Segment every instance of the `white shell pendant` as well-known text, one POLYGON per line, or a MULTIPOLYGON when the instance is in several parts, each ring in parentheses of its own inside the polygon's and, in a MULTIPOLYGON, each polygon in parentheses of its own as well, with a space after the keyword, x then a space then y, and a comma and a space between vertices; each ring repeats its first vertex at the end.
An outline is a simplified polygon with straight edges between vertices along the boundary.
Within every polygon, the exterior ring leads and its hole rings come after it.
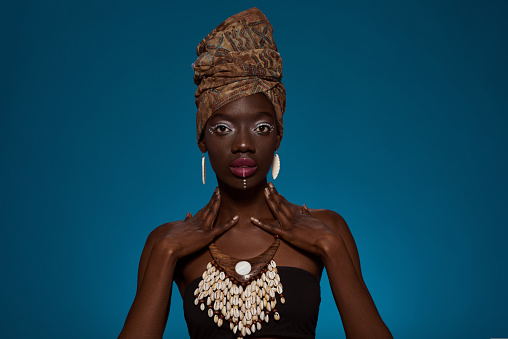
MULTIPOLYGON (((229 321, 229 328, 236 337, 244 338, 262 330, 262 323, 268 323, 271 315, 274 321, 279 321, 281 317, 276 308, 279 300, 282 305, 285 301, 282 293, 283 289, 278 272, 277 266, 274 260, 261 261, 261 271, 256 268, 258 264, 253 259, 253 265, 247 260, 229 258, 229 265, 224 267, 219 265, 221 258, 214 256, 214 261, 208 263, 197 289, 193 292, 196 297, 194 302, 197 307, 211 318, 218 327, 226 326, 229 321), (238 281, 235 275, 248 276, 248 281, 238 281)), ((211 252, 213 247, 210 247, 211 252)))
POLYGON ((274 180, 277 178, 280 170, 280 159, 277 153, 276 152, 273 159, 272 168, 272 176, 274 180))
POLYGON ((203 152, 202 159, 202 183, 205 184, 206 180, 206 168, 205 159, 205 155, 203 152))
POLYGON ((251 270, 251 266, 249 262, 245 261, 241 261, 236 264, 235 269, 236 272, 241 275, 247 275, 251 270))

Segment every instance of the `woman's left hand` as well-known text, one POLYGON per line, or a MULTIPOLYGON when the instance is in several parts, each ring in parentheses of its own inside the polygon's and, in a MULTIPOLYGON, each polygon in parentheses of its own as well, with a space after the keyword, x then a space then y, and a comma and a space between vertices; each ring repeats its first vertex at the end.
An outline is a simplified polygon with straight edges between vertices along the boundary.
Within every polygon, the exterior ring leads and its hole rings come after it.
POLYGON ((282 238, 298 248, 322 257, 325 253, 326 249, 333 245, 333 243, 342 240, 339 234, 334 231, 321 221, 311 215, 306 205, 300 206, 291 203, 278 193, 272 183, 269 183, 267 188, 265 188, 265 197, 270 208, 279 223, 274 225, 265 223, 251 217, 252 223, 264 230, 282 237, 282 238))

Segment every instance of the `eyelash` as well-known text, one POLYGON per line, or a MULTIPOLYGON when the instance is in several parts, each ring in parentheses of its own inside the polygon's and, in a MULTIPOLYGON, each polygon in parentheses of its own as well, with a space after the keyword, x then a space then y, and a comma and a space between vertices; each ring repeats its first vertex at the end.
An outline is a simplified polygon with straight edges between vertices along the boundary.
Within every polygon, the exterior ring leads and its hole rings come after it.
POLYGON ((222 132, 217 130, 217 128, 222 127, 224 127, 230 131, 232 131, 234 130, 225 124, 220 123, 213 126, 212 125, 210 132, 213 134, 215 132, 219 134, 226 134, 230 132, 222 132))
MULTIPOLYGON (((209 130, 211 134, 217 133, 223 135, 228 134, 234 131, 234 129, 225 124, 221 123, 218 123, 210 128, 209 130), (217 129, 221 127, 225 127, 225 128, 230 131, 218 131, 217 129)), ((254 132, 261 134, 267 134, 271 133, 274 129, 274 126, 267 123, 262 123, 258 125, 254 128, 254 132), (268 132, 261 132, 255 131, 261 127, 266 127, 268 128, 268 132)))
MULTIPOLYGON (((269 130, 267 134, 272 132, 274 128, 273 126, 267 123, 263 123, 259 124, 254 130, 256 131, 259 128, 263 126, 263 127, 267 127, 269 130)), ((257 132, 260 133, 266 133, 264 132, 257 132)))

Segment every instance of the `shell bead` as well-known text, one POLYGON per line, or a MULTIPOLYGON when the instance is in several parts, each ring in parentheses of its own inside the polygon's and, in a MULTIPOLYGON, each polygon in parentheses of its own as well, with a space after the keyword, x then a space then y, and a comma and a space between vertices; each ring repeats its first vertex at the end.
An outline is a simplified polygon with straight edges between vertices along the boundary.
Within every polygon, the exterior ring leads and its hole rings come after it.
POLYGON ((252 267, 250 261, 242 260, 236 263, 231 269, 242 277, 254 272, 255 276, 246 281, 230 275, 217 263, 221 262, 215 257, 214 261, 208 263, 197 288, 194 292, 195 299, 194 304, 199 307, 201 311, 207 310, 207 314, 219 328, 226 322, 229 322, 229 330, 240 338, 251 335, 262 329, 262 322, 269 323, 270 313, 277 322, 281 317, 275 308, 277 303, 276 295, 279 295, 280 302, 284 305, 285 299, 282 294, 283 289, 279 274, 277 272, 277 266, 274 260, 270 260, 264 267, 256 266, 252 267))
POLYGON ((241 261, 237 263, 235 267, 235 271, 240 275, 245 275, 249 274, 251 270, 251 266, 249 262, 245 261, 241 261))
MULTIPOLYGON (((280 169, 280 159, 277 153, 275 153, 272 164, 272 176, 274 180, 276 179, 279 173, 280 169)), ((204 160, 204 156, 203 154, 203 158, 204 160)))

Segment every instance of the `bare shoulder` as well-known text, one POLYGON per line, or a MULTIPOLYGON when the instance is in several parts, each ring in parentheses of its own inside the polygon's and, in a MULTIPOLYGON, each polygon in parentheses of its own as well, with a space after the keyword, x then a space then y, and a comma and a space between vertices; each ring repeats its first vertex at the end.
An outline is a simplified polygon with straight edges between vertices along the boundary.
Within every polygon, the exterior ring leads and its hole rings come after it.
POLYGON ((153 230, 151 232, 148 236, 140 258, 138 270, 138 288, 139 288, 144 275, 149 258, 153 248, 155 244, 167 234, 167 233, 176 222, 169 222, 159 226, 153 230))
POLYGON ((355 241, 351 232, 346 222, 342 216, 336 212, 330 210, 324 209, 310 209, 309 211, 311 215, 325 223, 328 227, 339 234, 342 238, 350 255, 356 270, 361 280, 363 285, 365 286, 361 272, 360 260, 357 247, 355 241))
POLYGON ((329 228, 338 233, 342 235, 346 234, 350 234, 350 230, 346 222, 342 216, 338 213, 334 211, 326 209, 308 209, 311 215, 325 223, 329 228))
POLYGON ((156 241, 157 240, 166 233, 171 227, 174 222, 167 222, 169 223, 165 223, 157 227, 151 231, 147 239, 147 243, 156 241))
MULTIPOLYGON (((318 219, 324 223, 332 230, 340 234, 344 238, 348 239, 351 238, 352 240, 352 235, 350 230, 344 218, 338 213, 334 211, 327 209, 310 209, 309 207, 309 211, 313 217, 318 219)), ((293 203, 288 202, 292 207, 297 209, 301 209, 302 207, 293 203)))
POLYGON ((146 241, 145 248, 150 248, 159 240, 166 235, 173 225, 177 224, 178 223, 182 221, 174 221, 172 222, 165 223, 157 227, 153 230, 152 230, 148 236, 146 241))
POLYGON ((147 238, 142 254, 141 253, 140 267, 144 272, 144 267, 152 250, 152 249, 157 242, 164 237, 171 228, 174 222, 168 222, 157 227, 151 231, 147 238))

